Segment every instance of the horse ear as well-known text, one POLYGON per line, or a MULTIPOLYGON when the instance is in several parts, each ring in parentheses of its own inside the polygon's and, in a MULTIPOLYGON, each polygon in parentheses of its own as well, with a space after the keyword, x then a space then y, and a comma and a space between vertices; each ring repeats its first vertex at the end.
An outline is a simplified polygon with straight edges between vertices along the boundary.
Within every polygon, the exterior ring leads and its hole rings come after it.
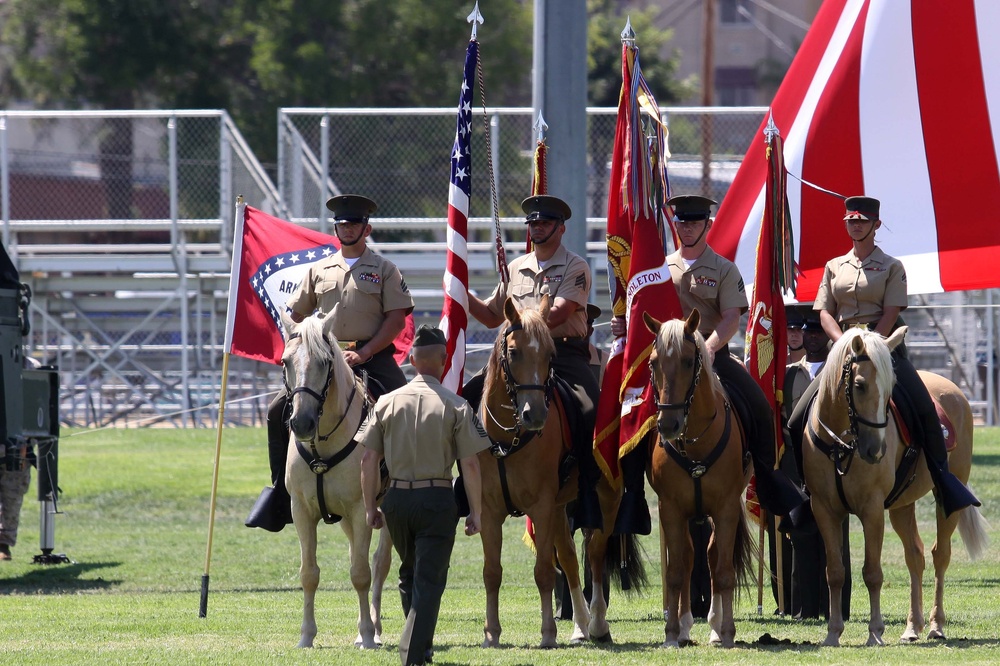
POLYGON ((549 312, 551 308, 552 304, 552 299, 550 295, 546 293, 542 296, 539 307, 539 311, 542 315, 543 319, 547 320, 549 312))
POLYGON ((890 334, 890 336, 886 339, 886 343, 890 350, 892 350, 905 341, 905 336, 908 330, 908 326, 901 326, 890 334))
POLYGON ((285 339, 287 340, 291 334, 293 328, 295 324, 290 315, 283 307, 280 313, 280 318, 285 339))
POLYGON ((700 324, 701 315, 697 308, 693 308, 686 319, 685 328, 686 333, 690 335, 697 331, 700 324))
POLYGON ((335 322, 335 317, 339 304, 333 308, 333 310, 322 319, 323 325, 323 335, 335 337, 332 332, 335 322))
POLYGON ((643 320, 648 330, 657 336, 662 325, 662 323, 647 312, 645 310, 643 313, 643 320))
POLYGON ((520 314, 515 305, 511 297, 507 297, 504 304, 504 312, 506 320, 512 324, 516 324, 520 322, 520 314))
POLYGON ((850 341, 850 346, 852 353, 856 355, 861 354, 864 350, 864 341, 861 335, 855 335, 850 341))

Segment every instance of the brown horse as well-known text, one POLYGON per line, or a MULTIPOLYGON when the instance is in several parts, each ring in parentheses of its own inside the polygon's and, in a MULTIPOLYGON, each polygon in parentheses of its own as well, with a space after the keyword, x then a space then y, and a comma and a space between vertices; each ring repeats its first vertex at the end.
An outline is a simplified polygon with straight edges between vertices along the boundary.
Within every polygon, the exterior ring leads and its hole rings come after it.
POLYGON ((642 319, 656 337, 650 359, 651 375, 657 398, 658 445, 652 446, 649 480, 659 499, 659 515, 668 555, 664 588, 665 636, 664 647, 676 647, 689 641, 693 618, 690 606, 690 584, 694 554, 688 526, 689 519, 709 519, 714 531, 708 549, 713 599, 708 617, 711 643, 733 648, 735 635, 733 611, 734 591, 745 586, 752 576, 752 547, 742 496, 750 477, 744 459, 740 427, 719 379, 712 373, 704 340, 698 330, 701 314, 694 308, 686 320, 660 322, 645 312, 642 319))
POLYGON ((378 545, 370 567, 367 560, 373 530, 367 524, 361 491, 360 470, 363 447, 358 446, 355 437, 368 408, 366 388, 349 367, 332 332, 333 313, 324 319, 314 315, 296 325, 284 312, 282 317, 286 338, 283 360, 285 385, 290 389, 291 411, 291 434, 284 481, 290 494, 293 520, 299 538, 301 555, 300 578, 304 594, 303 617, 299 647, 312 647, 317 630, 313 610, 320 573, 316 558, 318 524, 321 518, 326 522, 334 522, 341 516, 340 525, 349 540, 351 581, 358 595, 359 611, 357 645, 366 649, 381 646, 381 591, 390 565, 392 546, 387 530, 381 530, 378 545), (370 589, 372 594, 371 606, 368 600, 370 589))
POLYGON ((547 295, 538 310, 518 311, 509 298, 504 305, 506 322, 498 336, 486 368, 481 415, 494 446, 480 454, 482 474, 482 537, 487 604, 483 647, 498 647, 502 629, 499 616, 499 593, 502 577, 502 525, 509 515, 528 514, 534 525, 536 559, 533 574, 541 598, 541 647, 555 647, 557 630, 552 608, 555 571, 552 555, 554 548, 572 595, 574 629, 571 642, 580 642, 589 639, 610 640, 603 594, 603 570, 608 534, 613 526, 621 496, 603 478, 598 487, 606 530, 591 533, 588 544, 594 583, 592 600, 593 615, 588 611, 580 583, 580 567, 564 507, 577 496, 577 474, 574 469, 567 483, 560 488, 559 467, 569 447, 560 410, 549 407, 553 392, 549 365, 556 350, 546 322, 551 303, 547 295))
MULTIPOLYGON (((887 507, 892 526, 902 540, 911 586, 909 617, 901 641, 916 641, 924 628, 922 593, 924 551, 915 520, 914 503, 934 487, 921 451, 911 461, 913 481, 898 497, 892 497, 896 474, 906 452, 893 418, 886 411, 894 382, 890 351, 903 341, 907 327, 900 327, 885 341, 880 335, 861 329, 850 329, 835 343, 819 376, 817 396, 808 417, 803 446, 804 477, 811 497, 812 509, 825 543, 830 601, 828 633, 823 645, 837 646, 843 629, 841 594, 845 573, 841 557, 842 521, 849 512, 860 517, 865 539, 864 580, 869 592, 871 612, 867 645, 883 645, 884 626, 879 597, 883 580, 881 561, 887 507)), ((971 558, 979 557, 986 544, 986 522, 976 507, 968 507, 947 517, 938 503, 936 540, 932 549, 935 572, 935 596, 927 638, 944 638, 945 613, 943 607, 944 576, 951 557, 951 536, 957 526, 971 558)), ((950 470, 964 483, 969 479, 973 442, 973 418, 968 400, 953 383, 935 374, 919 373, 933 399, 941 405, 953 425, 957 444, 949 456, 950 470)))

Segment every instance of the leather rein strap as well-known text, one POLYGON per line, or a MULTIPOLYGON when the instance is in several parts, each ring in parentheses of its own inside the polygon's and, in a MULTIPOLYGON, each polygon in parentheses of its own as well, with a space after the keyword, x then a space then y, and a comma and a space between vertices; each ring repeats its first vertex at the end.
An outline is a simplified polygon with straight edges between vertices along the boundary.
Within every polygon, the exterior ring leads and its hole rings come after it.
POLYGON ((664 446, 664 448, 677 465, 686 471, 692 479, 694 484, 695 508, 695 518, 699 523, 704 521, 706 515, 704 511, 701 479, 719 458, 726 447, 730 437, 732 421, 730 404, 728 400, 724 403, 725 421, 724 429, 717 443, 708 455, 702 461, 695 461, 680 452, 673 446, 664 446))

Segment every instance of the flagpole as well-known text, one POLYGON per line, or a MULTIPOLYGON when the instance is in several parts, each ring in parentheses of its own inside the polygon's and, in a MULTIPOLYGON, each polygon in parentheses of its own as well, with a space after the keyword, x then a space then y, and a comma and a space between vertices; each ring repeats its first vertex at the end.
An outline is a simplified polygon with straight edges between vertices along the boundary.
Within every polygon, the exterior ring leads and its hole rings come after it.
POLYGON ((227 314, 227 322, 224 346, 216 445, 209 512, 209 523, 204 570, 201 581, 199 618, 207 617, 211 557, 214 534, 214 526, 217 501, 217 494, 225 407, 227 394, 229 361, 232 342, 232 332, 240 264, 238 258, 242 256, 243 233, 243 225, 246 205, 243 196, 239 195, 237 199, 233 243, 233 256, 229 287, 230 293, 227 314))

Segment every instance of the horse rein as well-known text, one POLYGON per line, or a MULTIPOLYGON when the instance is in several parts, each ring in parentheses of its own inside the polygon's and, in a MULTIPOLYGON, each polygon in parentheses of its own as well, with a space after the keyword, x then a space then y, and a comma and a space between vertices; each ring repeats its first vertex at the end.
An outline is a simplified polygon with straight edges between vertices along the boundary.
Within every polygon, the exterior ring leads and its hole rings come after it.
MULTIPOLYGON (((686 432, 688 418, 696 390, 699 384, 704 362, 696 341, 692 334, 685 333, 684 340, 692 343, 695 347, 694 373, 683 402, 673 403, 659 403, 659 390, 655 383, 652 360, 650 360, 650 382, 656 398, 656 405, 658 412, 683 410, 683 423, 682 434, 686 432)), ((697 442, 711 426, 715 416, 713 415, 704 431, 695 437, 679 437, 672 441, 680 445, 679 453, 685 456, 687 455, 684 449, 686 444, 697 442)), ((663 442, 659 441, 660 445, 663 446, 663 442)))

